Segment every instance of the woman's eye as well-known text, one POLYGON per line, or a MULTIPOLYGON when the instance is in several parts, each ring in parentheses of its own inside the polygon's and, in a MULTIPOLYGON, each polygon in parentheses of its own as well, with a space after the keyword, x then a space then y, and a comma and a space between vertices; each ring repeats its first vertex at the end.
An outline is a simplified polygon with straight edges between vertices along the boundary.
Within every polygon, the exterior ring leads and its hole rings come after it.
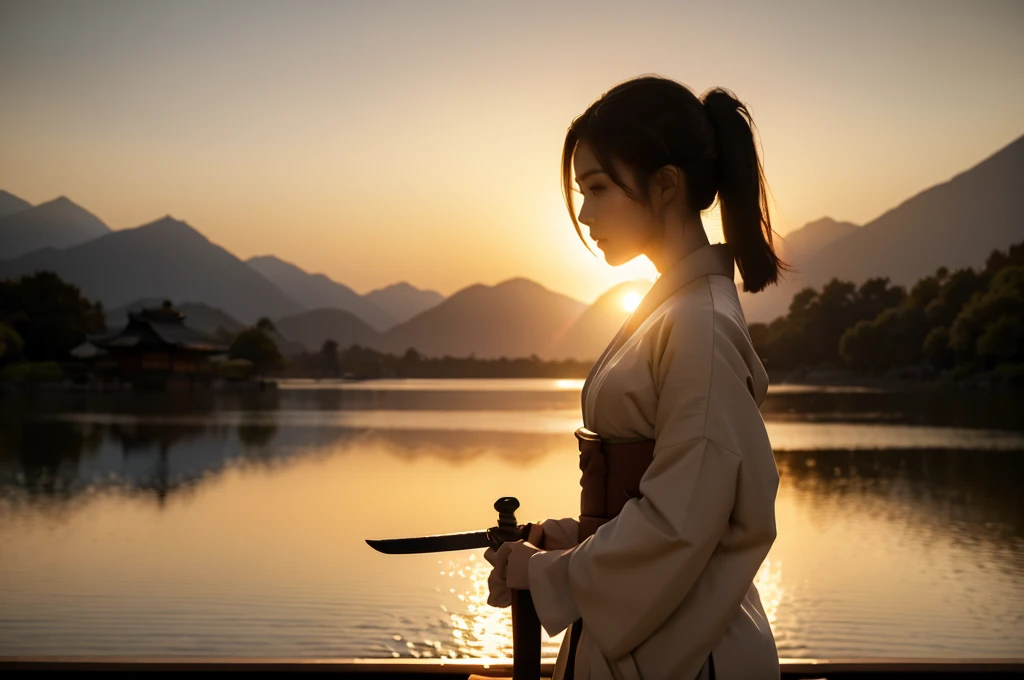
POLYGON ((589 189, 592 194, 596 194, 601 192, 606 188, 602 185, 597 185, 590 187, 590 189, 589 189))

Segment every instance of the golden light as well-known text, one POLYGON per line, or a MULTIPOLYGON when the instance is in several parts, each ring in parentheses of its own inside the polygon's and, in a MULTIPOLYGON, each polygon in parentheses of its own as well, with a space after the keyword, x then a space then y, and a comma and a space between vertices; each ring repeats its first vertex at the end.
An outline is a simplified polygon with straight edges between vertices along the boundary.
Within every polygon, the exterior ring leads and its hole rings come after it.
POLYGON ((642 295, 635 291, 630 291, 622 298, 622 304, 625 310, 632 313, 638 306, 642 300, 642 295))

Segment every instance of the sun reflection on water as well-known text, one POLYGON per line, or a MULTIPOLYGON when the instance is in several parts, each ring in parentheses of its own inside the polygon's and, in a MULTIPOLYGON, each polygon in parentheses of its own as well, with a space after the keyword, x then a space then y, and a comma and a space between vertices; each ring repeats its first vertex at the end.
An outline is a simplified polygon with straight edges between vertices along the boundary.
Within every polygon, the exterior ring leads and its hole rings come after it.
POLYGON ((782 585, 782 567, 781 560, 768 558, 762 564, 755 578, 754 583, 760 595, 761 602, 770 626, 775 628, 777 610, 784 594, 784 589, 782 585))
MULTIPOLYGON (((513 654, 511 607, 497 608, 486 604, 489 591, 487 580, 493 567, 477 553, 469 553, 438 560, 439 577, 450 580, 434 589, 447 604, 441 603, 437 605, 441 613, 437 620, 437 626, 421 630, 416 637, 424 636, 422 640, 407 639, 401 635, 394 635, 390 651, 393 657, 403 657, 451 659, 511 658, 513 654)), ((760 595, 761 602, 770 625, 775 629, 778 609, 784 595, 781 559, 768 558, 762 563, 754 582, 760 595)), ((541 633, 541 657, 553 659, 557 656, 564 632, 550 638, 542 628, 541 633)))
MULTIPOLYGON (((447 615, 447 623, 451 636, 450 648, 443 650, 438 640, 434 646, 437 656, 444 658, 509 658, 513 657, 511 607, 497 608, 486 604, 489 591, 487 580, 493 567, 474 552, 464 558, 439 561, 441 568, 440 574, 454 580, 447 591, 458 600, 461 606, 457 611, 441 604, 440 609, 447 615)), ((556 656, 564 632, 551 639, 541 630, 541 656, 556 656)))

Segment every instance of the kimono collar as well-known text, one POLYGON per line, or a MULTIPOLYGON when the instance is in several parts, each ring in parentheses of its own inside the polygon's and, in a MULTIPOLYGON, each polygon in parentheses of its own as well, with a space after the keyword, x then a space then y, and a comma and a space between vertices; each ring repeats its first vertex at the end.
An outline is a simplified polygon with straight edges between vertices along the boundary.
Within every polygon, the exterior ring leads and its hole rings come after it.
POLYGON ((705 246, 686 255, 661 276, 657 280, 625 324, 624 328, 629 327, 628 333, 623 340, 627 339, 651 313, 674 293, 683 287, 701 277, 716 274, 734 278, 734 261, 731 247, 724 243, 705 246))
POLYGON ((585 404, 591 382, 609 358, 619 350, 649 315, 677 291, 692 282, 702 277, 717 274, 725 276, 732 280, 734 276, 734 260, 731 247, 724 243, 705 246, 689 253, 677 262, 671 269, 660 276, 635 310, 627 319, 592 369, 584 386, 583 399, 585 404))

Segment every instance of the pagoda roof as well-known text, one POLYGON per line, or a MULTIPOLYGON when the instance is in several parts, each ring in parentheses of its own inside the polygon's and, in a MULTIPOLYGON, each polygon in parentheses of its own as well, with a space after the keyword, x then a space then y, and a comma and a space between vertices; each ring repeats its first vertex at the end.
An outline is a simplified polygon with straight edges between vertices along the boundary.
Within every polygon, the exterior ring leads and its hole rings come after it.
POLYGON ((124 349, 141 349, 170 346, 191 351, 215 354, 227 352, 230 348, 217 342, 206 334, 184 325, 184 315, 168 307, 144 309, 140 312, 128 312, 129 322, 123 329, 116 333, 98 337, 92 337, 88 340, 98 348, 111 350, 124 349))

